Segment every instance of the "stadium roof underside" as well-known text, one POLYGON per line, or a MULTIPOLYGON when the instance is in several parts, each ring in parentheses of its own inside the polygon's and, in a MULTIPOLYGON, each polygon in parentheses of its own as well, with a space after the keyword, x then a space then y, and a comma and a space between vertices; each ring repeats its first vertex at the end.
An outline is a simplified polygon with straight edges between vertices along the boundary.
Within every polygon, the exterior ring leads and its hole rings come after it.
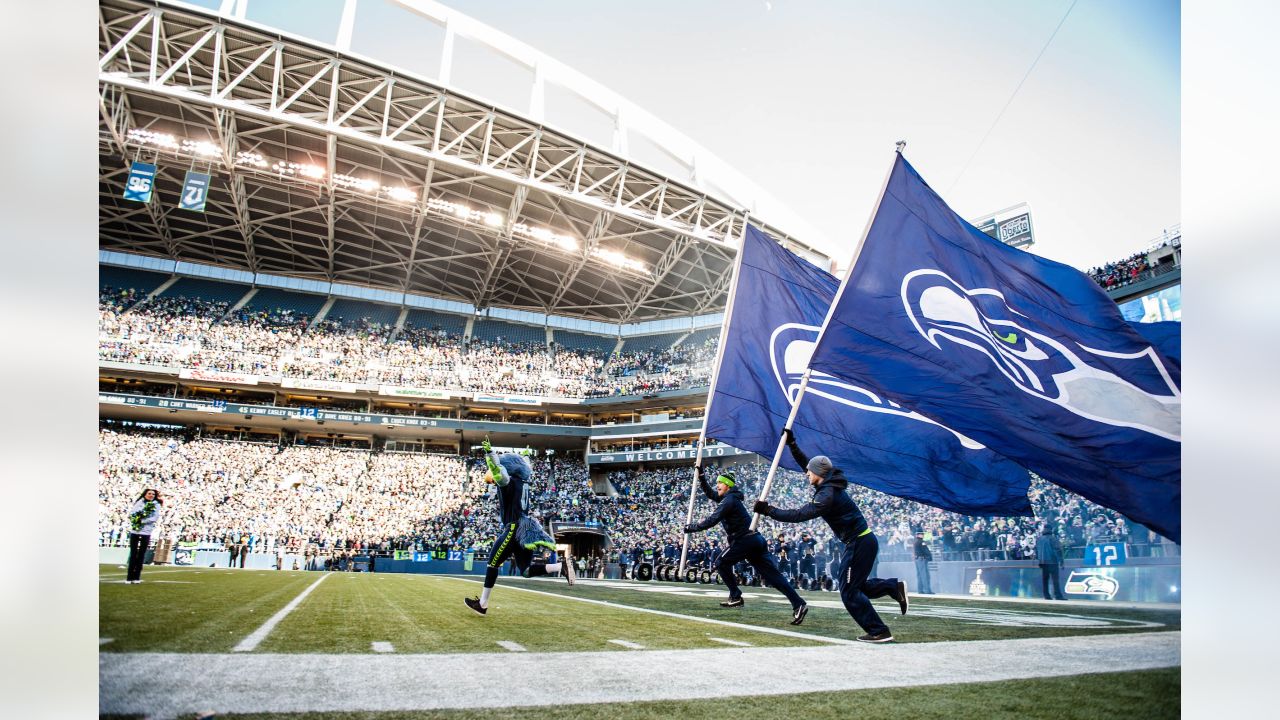
MULTIPOLYGON (((108 0, 100 3, 99 229, 102 249, 460 300, 478 308, 499 307, 621 323, 708 313, 723 309, 746 212, 728 202, 511 112, 349 54, 185 5, 108 0), (122 199, 132 161, 156 164, 154 194, 147 204, 122 199), (188 171, 212 175, 204 212, 178 208, 188 171)), ((822 255, 753 216, 749 220, 813 259, 822 255)))

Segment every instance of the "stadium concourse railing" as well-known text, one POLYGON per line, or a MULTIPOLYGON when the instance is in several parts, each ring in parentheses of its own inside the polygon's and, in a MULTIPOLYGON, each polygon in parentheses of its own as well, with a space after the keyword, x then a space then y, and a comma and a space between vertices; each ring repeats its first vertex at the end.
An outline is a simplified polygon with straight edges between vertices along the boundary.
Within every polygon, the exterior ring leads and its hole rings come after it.
POLYGON ((351 423, 371 429, 378 427, 398 427, 454 430, 459 429, 470 432, 509 432, 513 430, 534 435, 581 438, 584 444, 596 428, 643 430, 657 428, 673 432, 699 429, 702 422, 700 418, 646 421, 624 424, 577 425, 507 422, 317 409, 145 395, 99 391, 99 405, 154 408, 182 414, 178 418, 187 421, 212 422, 219 416, 279 417, 319 424, 329 421, 351 423))
POLYGON ((369 399, 377 398, 405 401, 471 399, 489 402, 507 402, 512 405, 538 405, 589 406, 650 399, 678 398, 705 394, 709 388, 704 384, 627 394, 597 394, 586 396, 565 396, 450 389, 442 389, 392 386, 376 383, 357 383, 306 379, 275 375, 251 375, 233 372, 107 360, 99 360, 99 370, 150 374, 181 380, 266 390, 281 389, 353 394, 369 399))

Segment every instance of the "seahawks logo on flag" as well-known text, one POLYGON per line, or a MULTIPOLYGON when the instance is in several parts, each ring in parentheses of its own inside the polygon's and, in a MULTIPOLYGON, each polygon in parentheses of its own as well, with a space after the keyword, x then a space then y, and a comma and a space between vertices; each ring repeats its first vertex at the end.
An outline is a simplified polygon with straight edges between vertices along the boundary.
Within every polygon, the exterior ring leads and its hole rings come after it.
POLYGON ((982 352, 1005 378, 1019 389, 1087 419, 1119 427, 1131 428, 1179 442, 1181 393, 1152 346, 1135 353, 1121 353, 1064 343, 1036 330, 1031 318, 1010 306, 1001 292, 990 288, 966 289, 940 270, 919 269, 906 274, 901 285, 901 299, 917 332, 939 351, 982 352))
MULTIPOLYGON (((770 350, 773 373, 790 405, 795 404, 803 376, 815 348, 820 327, 796 323, 786 323, 776 328, 771 335, 770 350)), ((826 373, 812 372, 806 394, 814 398, 820 398, 862 410, 894 415, 935 425, 953 434, 964 447, 971 449, 986 449, 983 445, 918 413, 906 410, 902 406, 863 387, 842 381, 826 373)))

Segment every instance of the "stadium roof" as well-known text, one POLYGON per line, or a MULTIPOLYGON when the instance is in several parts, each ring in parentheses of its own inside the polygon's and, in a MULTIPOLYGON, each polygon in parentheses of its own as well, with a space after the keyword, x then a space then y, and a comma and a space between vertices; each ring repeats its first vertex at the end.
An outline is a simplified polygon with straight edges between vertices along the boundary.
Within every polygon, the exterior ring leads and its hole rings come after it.
POLYGON ((441 79, 426 80, 349 52, 355 4, 348 2, 336 46, 327 46, 244 20, 245 0, 226 0, 218 12, 171 2, 104 0, 100 3, 99 247, 122 252, 460 300, 481 309, 497 306, 622 324, 723 310, 744 217, 819 263, 826 257, 769 223, 784 220, 791 229, 803 224, 747 180, 667 126, 588 79, 500 33, 431 1, 399 3, 446 27, 441 79), (448 83, 453 35, 461 33, 535 69, 531 107, 519 113, 470 97, 448 83), (553 81, 612 111, 619 130, 615 147, 605 150, 541 123, 542 86, 553 81), (687 177, 674 178, 628 158, 626 136, 636 128, 690 168, 687 177), (132 161, 156 164, 154 195, 147 204, 122 199, 132 161), (212 175, 204 212, 178 208, 188 171, 212 175))

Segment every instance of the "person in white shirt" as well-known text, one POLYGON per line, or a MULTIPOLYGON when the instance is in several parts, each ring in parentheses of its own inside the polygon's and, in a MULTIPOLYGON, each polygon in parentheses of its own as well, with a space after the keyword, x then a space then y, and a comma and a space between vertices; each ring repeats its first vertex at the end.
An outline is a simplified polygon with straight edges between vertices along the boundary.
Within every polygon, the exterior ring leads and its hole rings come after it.
POLYGON ((130 524, 129 541, 130 551, 127 568, 126 584, 139 584, 142 567, 148 547, 160 513, 160 509, 163 503, 157 490, 147 487, 131 507, 128 514, 128 519, 130 524))

